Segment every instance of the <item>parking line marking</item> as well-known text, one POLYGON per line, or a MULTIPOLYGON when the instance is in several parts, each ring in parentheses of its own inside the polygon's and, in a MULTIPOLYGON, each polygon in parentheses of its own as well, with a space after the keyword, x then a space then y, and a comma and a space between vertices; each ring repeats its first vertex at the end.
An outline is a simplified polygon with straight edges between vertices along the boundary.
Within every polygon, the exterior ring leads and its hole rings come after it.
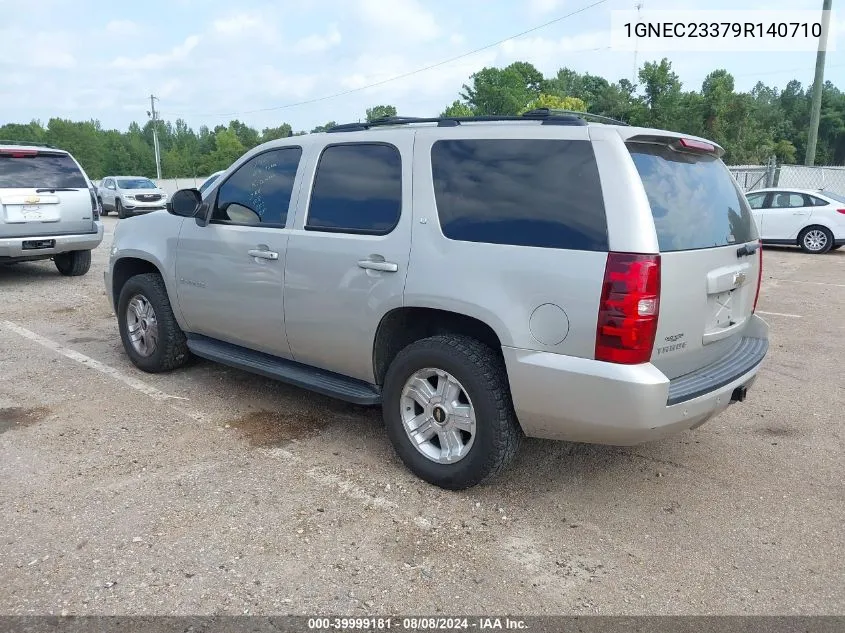
POLYGON ((770 312, 757 310, 756 313, 759 314, 777 316, 793 318, 803 318, 802 315, 784 313, 774 312, 770 312))
POLYGON ((829 286, 845 288, 845 284, 840 284, 825 282, 818 282, 797 280, 793 280, 774 278, 773 277, 769 279, 772 279, 781 282, 800 284, 814 285, 829 286))
MULTIPOLYGON (((103 363, 49 339, 9 321, 1 321, 3 327, 19 335, 68 358, 111 377, 138 391, 158 401, 187 400, 187 398, 166 394, 158 389, 103 363)), ((175 409, 197 420, 203 419, 201 415, 196 412, 177 406, 170 405, 175 409)))

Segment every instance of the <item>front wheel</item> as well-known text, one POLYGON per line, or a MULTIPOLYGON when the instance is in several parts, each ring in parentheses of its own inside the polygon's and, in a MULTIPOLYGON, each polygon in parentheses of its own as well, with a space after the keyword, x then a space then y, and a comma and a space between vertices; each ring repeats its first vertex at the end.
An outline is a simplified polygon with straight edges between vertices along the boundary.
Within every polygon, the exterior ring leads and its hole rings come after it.
POLYGON ((185 335, 176 322, 162 277, 155 273, 148 273, 131 277, 122 288, 119 296, 117 315, 120 335, 126 352, 133 364, 144 371, 156 373, 172 370, 188 363, 192 357, 188 348, 185 335))
POLYGON ((804 229, 799 236, 799 244, 804 252, 814 254, 820 254, 825 253, 830 250, 833 245, 833 236, 829 230, 820 226, 815 226, 804 229))
POLYGON ((100 209, 100 216, 104 216, 108 215, 108 211, 105 207, 101 198, 98 198, 98 201, 100 209))
POLYGON ((84 250, 82 251, 73 251, 58 254, 54 256, 54 263, 58 271, 65 276, 80 276, 84 275, 89 271, 91 263, 91 250, 84 250))
POLYGON ((511 462, 517 453, 522 434, 513 407, 505 368, 501 357, 490 347, 473 338, 457 335, 439 335, 415 342, 400 352, 388 369, 383 388, 383 414, 388 435, 399 457, 412 472, 429 483, 451 490, 466 489, 490 479, 511 462))
POLYGON ((123 207, 122 203, 119 199, 115 201, 115 210, 117 215, 119 219, 123 219, 127 217, 127 215, 123 207))

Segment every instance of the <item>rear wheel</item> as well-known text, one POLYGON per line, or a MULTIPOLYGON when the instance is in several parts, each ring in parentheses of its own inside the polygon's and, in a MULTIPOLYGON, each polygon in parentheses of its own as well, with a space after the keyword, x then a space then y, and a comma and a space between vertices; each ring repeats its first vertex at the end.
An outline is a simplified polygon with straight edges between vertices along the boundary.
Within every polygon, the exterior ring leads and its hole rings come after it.
POLYGON ((105 207, 101 198, 98 198, 98 200, 100 208, 100 216, 104 216, 108 215, 108 211, 105 207))
POLYGON ((155 373, 172 370, 188 363, 193 358, 188 348, 185 335, 177 323, 172 310, 164 283, 160 275, 156 273, 147 273, 131 277, 124 285, 119 295, 117 315, 120 335, 126 352, 133 364, 145 371, 155 373))
POLYGON ((814 254, 821 254, 830 250, 833 245, 833 237, 830 231, 824 227, 818 226, 812 226, 803 230, 799 236, 799 244, 804 252, 814 254))
POLYGON ((507 466, 516 455, 522 435, 513 407, 505 367, 499 355, 486 345, 472 338, 458 335, 440 335, 415 342, 400 352, 387 371, 383 392, 383 413, 389 438, 401 459, 410 470, 425 481, 443 488, 457 490, 471 487, 492 477, 507 466))
POLYGON ((82 251, 74 251, 58 254, 54 256, 54 262, 60 274, 67 276, 81 276, 86 274, 90 268, 91 262, 91 250, 84 250, 82 251))

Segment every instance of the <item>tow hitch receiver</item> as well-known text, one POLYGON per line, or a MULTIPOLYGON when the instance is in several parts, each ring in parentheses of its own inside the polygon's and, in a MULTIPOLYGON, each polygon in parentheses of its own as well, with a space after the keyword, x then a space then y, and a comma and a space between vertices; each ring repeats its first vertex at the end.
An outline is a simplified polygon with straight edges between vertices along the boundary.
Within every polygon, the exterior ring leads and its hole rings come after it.
POLYGON ((747 391, 747 386, 740 386, 733 390, 731 398, 731 402, 742 402, 746 399, 747 391))

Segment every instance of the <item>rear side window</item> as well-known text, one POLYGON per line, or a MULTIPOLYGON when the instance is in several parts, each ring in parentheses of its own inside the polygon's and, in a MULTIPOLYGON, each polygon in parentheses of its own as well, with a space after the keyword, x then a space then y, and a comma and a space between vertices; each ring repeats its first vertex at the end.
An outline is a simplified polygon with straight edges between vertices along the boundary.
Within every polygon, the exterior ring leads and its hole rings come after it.
POLYGON ((431 156, 435 195, 441 228, 447 238, 464 241, 564 249, 603 251, 608 249, 607 225, 597 165, 591 144, 586 141, 517 139, 484 139, 480 140, 442 140, 433 144, 431 156))
POLYGON ((49 154, 43 153, 27 154, 19 156, 4 152, 0 152, 0 188, 66 188, 83 189, 88 187, 85 177, 79 168, 68 154, 49 154))
POLYGON ((663 145, 638 143, 630 143, 628 147, 645 188, 654 220, 660 251, 667 252, 717 247, 756 240, 758 236, 747 203, 721 160, 713 156, 680 152, 663 145))
POLYGON ((402 204, 402 185, 401 158, 398 149, 392 145, 369 143, 357 143, 329 146, 323 151, 317 168, 306 226, 306 230, 378 235, 384 235, 392 231, 399 221, 402 204))

